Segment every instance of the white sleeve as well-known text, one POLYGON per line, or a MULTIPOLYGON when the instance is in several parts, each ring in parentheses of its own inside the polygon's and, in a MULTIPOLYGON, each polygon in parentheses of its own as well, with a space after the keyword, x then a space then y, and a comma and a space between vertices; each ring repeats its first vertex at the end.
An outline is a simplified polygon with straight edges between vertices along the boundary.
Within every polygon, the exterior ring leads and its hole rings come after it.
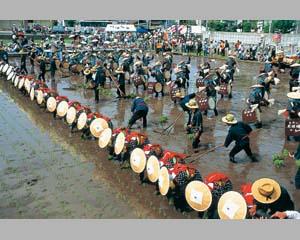
POLYGON ((288 219, 300 219, 300 213, 297 211, 285 211, 285 212, 287 215, 288 219))

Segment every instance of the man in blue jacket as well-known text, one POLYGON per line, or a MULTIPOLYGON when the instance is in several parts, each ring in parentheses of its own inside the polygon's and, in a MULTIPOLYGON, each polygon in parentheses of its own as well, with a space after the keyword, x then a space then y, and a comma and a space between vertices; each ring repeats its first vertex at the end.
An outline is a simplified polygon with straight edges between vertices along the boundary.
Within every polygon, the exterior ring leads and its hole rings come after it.
POLYGON ((143 98, 139 97, 136 97, 133 102, 131 109, 131 111, 133 114, 133 115, 129 121, 128 129, 129 128, 131 128, 134 123, 138 120, 142 118, 143 118, 143 128, 146 128, 147 126, 147 121, 148 107, 143 98))
MULTIPOLYGON (((188 114, 188 120, 187 125, 190 125, 191 124, 192 112, 186 105, 190 100, 196 97, 196 94, 194 93, 187 95, 183 97, 179 103, 184 112, 187 112, 188 114)), ((180 93, 179 94, 180 96, 180 93)))
POLYGON ((249 157, 251 158, 252 162, 256 162, 258 161, 254 156, 252 152, 250 147, 250 143, 249 134, 251 133, 252 129, 249 125, 242 122, 238 122, 232 114, 227 114, 226 116, 222 118, 222 121, 227 124, 230 128, 224 144, 226 148, 231 144, 231 142, 235 141, 235 145, 232 150, 231 150, 229 155, 230 159, 231 162, 236 163, 237 163, 234 158, 236 154, 237 154, 242 150, 244 150, 248 156, 249 157))

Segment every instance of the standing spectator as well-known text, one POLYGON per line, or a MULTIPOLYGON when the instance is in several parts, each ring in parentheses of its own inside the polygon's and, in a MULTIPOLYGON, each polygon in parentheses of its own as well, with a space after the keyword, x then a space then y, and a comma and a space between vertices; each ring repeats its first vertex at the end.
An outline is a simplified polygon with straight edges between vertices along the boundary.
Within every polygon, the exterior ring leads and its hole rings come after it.
POLYGON ((43 80, 45 83, 46 79, 45 81, 46 68, 46 64, 45 59, 42 55, 40 58, 40 64, 39 62, 40 68, 40 72, 38 78, 39 80, 43 80))

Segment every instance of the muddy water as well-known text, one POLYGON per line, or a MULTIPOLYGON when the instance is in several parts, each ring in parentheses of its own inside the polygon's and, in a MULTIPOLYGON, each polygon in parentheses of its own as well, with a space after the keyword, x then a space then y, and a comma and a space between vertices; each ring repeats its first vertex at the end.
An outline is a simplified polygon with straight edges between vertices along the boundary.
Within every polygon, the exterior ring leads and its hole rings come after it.
MULTIPOLYGON (((114 190, 126 200, 129 209, 135 212, 141 217, 161 217, 166 218, 197 217, 194 213, 183 215, 177 212, 168 204, 167 199, 160 196, 156 196, 154 186, 149 185, 141 186, 138 181, 138 177, 129 169, 122 169, 114 163, 106 160, 107 154, 99 150, 95 142, 85 141, 80 140, 79 134, 71 134, 65 125, 59 120, 53 120, 50 114, 42 114, 35 104, 31 104, 29 99, 20 96, 15 89, 1 83, 1 87, 15 100, 18 106, 30 115, 30 119, 36 126, 49 134, 52 140, 68 151, 73 153, 84 161, 94 163, 93 169, 86 174, 95 180, 100 179, 98 184, 102 186, 104 179, 112 191, 114 190)), ((297 207, 299 207, 300 195, 295 189, 291 181, 294 177, 296 169, 293 159, 288 159, 284 168, 276 169, 272 162, 272 154, 277 153, 284 148, 291 150, 296 149, 296 144, 291 142, 286 143, 284 136, 284 119, 277 116, 277 110, 284 108, 287 101, 286 94, 288 90, 288 73, 278 75, 281 81, 279 86, 273 88, 272 95, 277 101, 272 107, 263 109, 262 117, 264 126, 261 130, 255 131, 251 137, 251 145, 254 151, 258 156, 260 163, 251 163, 244 153, 237 155, 238 164, 229 163, 228 155, 232 146, 228 149, 221 148, 204 156, 195 163, 204 176, 213 171, 221 171, 227 174, 233 182, 235 190, 239 191, 240 185, 246 182, 251 182, 262 177, 270 177, 277 180, 288 189, 295 201, 297 207)), ((223 115, 230 111, 236 114, 241 120, 241 112, 246 106, 245 99, 248 95, 250 86, 255 83, 255 77, 258 72, 260 65, 256 63, 247 63, 239 62, 240 73, 236 74, 233 89, 233 97, 230 101, 226 98, 218 102, 219 117, 214 117, 213 112, 209 112, 208 117, 204 117, 204 133, 201 139, 201 152, 224 142, 227 132, 227 127, 220 121, 223 115)), ((180 107, 173 104, 168 96, 156 98, 151 97, 149 101, 150 110, 148 117, 149 126, 146 131, 150 138, 151 142, 157 142, 170 149, 184 152, 191 153, 191 141, 187 137, 183 127, 187 116, 181 117, 175 126, 173 132, 168 136, 155 133, 154 130, 160 130, 159 117, 163 114, 169 117, 170 124, 180 112, 180 107)), ((114 126, 126 126, 131 115, 130 110, 131 100, 119 100, 113 97, 102 97, 99 104, 94 103, 92 90, 82 90, 71 91, 66 89, 73 84, 83 82, 79 76, 72 76, 68 78, 60 78, 55 84, 49 82, 49 86, 56 88, 61 95, 65 95, 72 99, 88 105, 93 109, 109 116, 113 119, 114 126)), ((192 58, 192 66, 189 93, 195 92, 195 79, 194 74, 196 70, 195 66, 203 60, 199 58, 192 58)), ((174 61, 178 62, 187 58, 176 55, 174 61)), ((126 89, 127 93, 136 91, 130 84, 126 89)), ((219 66, 223 63, 217 60, 211 67, 219 66)), ((137 129, 142 131, 141 122, 137 122, 137 129)), ((112 89, 115 97, 115 88, 112 89)), ((83 189, 77 189, 78 193, 83 189)))

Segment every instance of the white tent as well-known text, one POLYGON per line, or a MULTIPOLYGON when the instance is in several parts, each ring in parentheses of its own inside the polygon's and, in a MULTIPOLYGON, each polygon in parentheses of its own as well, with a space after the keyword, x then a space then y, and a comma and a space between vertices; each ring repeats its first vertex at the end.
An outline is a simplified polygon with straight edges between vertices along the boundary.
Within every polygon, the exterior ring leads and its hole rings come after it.
POLYGON ((204 26, 200 26, 196 25, 198 26, 191 26, 191 33, 196 34, 200 34, 206 31, 206 28, 204 26))
POLYGON ((108 24, 105 29, 105 32, 136 32, 136 27, 134 25, 126 24, 108 24))

